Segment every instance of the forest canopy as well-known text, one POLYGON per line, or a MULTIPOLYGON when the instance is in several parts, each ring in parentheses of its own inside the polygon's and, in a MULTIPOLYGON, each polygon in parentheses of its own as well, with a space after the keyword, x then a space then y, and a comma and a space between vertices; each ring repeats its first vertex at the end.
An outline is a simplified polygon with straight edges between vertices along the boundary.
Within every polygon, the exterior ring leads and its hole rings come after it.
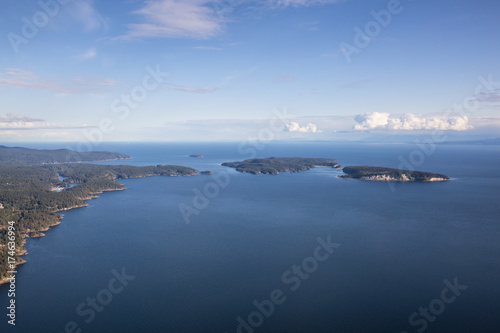
POLYGON ((104 152, 79 153, 65 149, 57 150, 40 150, 21 148, 10 148, 0 145, 0 280, 6 276, 8 254, 7 247, 8 221, 14 221, 16 234, 16 263, 23 260, 18 256, 23 253, 24 238, 41 236, 51 226, 58 224, 62 216, 56 212, 77 207, 87 206, 86 201, 105 191, 123 190, 124 186, 115 179, 122 179, 155 176, 186 176, 195 175, 199 171, 192 168, 174 165, 141 166, 143 167, 124 165, 102 165, 78 163, 64 163, 69 159, 79 158, 81 162, 130 158, 130 156, 118 153, 104 152))

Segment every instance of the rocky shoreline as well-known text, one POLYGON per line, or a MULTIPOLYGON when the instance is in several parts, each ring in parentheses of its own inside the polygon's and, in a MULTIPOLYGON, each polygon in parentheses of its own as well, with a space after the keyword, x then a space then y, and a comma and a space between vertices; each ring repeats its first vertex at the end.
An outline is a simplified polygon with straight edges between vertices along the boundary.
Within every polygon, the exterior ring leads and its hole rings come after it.
MULTIPOLYGON (((28 254, 28 253, 25 247, 26 242, 26 238, 32 238, 32 239, 44 237, 45 233, 44 232, 48 231, 53 227, 59 225, 64 217, 61 213, 59 219, 56 223, 51 224, 46 228, 35 231, 31 235, 27 234, 23 234, 23 240, 22 247, 16 250, 16 254, 20 260, 13 265, 15 266, 14 270, 20 265, 25 264, 27 261, 20 257, 28 254)), ((119 191, 127 189, 125 188, 118 189, 112 188, 114 189, 105 189, 101 191, 97 192, 91 197, 80 198, 86 202, 80 205, 76 205, 54 211, 54 213, 57 213, 73 209, 86 207, 89 205, 86 201, 98 198, 98 195, 104 192, 119 191)), ((2 278, 4 279, 0 279, 0 285, 10 282, 7 278, 2 278)))

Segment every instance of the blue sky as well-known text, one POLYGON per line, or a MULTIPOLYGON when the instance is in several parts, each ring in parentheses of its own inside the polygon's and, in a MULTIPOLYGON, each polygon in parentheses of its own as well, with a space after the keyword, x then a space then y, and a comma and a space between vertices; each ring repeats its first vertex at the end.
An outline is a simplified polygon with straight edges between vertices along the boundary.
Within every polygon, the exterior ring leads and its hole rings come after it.
POLYGON ((500 136, 500 65, 500 44, 494 37, 500 29, 500 2, 492 0, 391 1, 335 0, 147 0, 100 1, 82 0, 4 0, 0 23, 2 34, 0 41, 0 92, 3 104, 0 113, 0 140, 4 142, 35 141, 193 141, 244 140, 271 131, 274 139, 347 140, 380 137, 428 136, 435 130, 446 130, 452 138, 483 138, 500 136), (276 117, 280 126, 268 125, 276 117))

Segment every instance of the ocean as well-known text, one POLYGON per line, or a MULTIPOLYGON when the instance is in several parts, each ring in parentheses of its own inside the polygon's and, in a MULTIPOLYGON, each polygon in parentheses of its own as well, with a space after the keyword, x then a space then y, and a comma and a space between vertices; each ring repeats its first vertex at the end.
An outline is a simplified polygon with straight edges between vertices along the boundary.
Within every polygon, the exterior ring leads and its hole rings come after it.
MULTIPOLYGON (((500 301, 500 146, 464 145, 437 145, 431 150, 412 144, 375 144, 318 142, 264 143, 251 150, 236 143, 107 143, 96 148, 133 155, 133 159, 98 163, 139 165, 176 164, 214 172, 213 176, 160 177, 120 180, 127 188, 123 191, 107 192, 88 202, 90 206, 64 212, 62 223, 47 232, 45 237, 27 240, 26 264, 19 267, 16 282, 16 327, 7 326, 8 285, 0 286, 0 306, 5 313, 0 327, 2 332, 298 332, 498 332, 500 301), (409 183, 374 182, 337 178, 341 171, 322 167, 298 173, 282 173, 274 176, 242 174, 220 164, 253 157, 254 151, 257 157, 286 156, 336 158, 342 166, 355 165, 398 167, 404 162, 418 170, 445 174, 453 179, 447 182, 409 183), (192 158, 189 154, 202 154, 204 158, 192 158)), ((34 148, 71 148, 71 144, 18 144, 34 148)))

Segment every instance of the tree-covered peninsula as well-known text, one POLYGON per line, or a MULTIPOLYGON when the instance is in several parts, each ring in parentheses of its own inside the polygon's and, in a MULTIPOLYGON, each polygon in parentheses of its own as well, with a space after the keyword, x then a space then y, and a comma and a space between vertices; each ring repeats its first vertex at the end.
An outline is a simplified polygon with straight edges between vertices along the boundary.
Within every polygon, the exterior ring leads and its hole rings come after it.
POLYGON ((7 147, 0 144, 0 165, 39 165, 44 164, 67 163, 90 162, 124 159, 130 159, 131 156, 119 153, 103 151, 85 152, 78 152, 67 149, 47 150, 42 150, 17 147, 7 147))
MULTIPOLYGON (((8 221, 15 221, 15 260, 17 264, 24 262, 19 256, 26 252, 23 247, 27 237, 39 237, 52 226, 57 225, 62 216, 56 212, 87 205, 86 201, 105 191, 123 190, 124 186, 115 179, 135 178, 153 176, 186 176, 195 175, 198 171, 188 167, 172 165, 163 165, 139 167, 126 165, 102 165, 75 163, 55 164, 64 162, 67 150, 37 150, 21 148, 10 148, 2 147, 0 151, 0 283, 5 280, 8 264, 9 250, 7 246, 8 242, 8 221)), ((69 151, 69 155, 80 156, 79 162, 98 161, 99 156, 107 160, 112 159, 131 158, 126 155, 116 153, 96 152, 79 155, 75 152, 69 151)))
POLYGON ((224 166, 234 168, 238 171, 243 173, 260 174, 270 174, 275 175, 280 173, 278 172, 298 172, 308 170, 315 167, 325 167, 340 168, 337 160, 324 158, 311 158, 289 157, 271 157, 269 158, 261 158, 249 159, 242 161, 221 163, 224 166))
POLYGON ((360 166, 349 166, 343 168, 344 175, 338 176, 342 178, 351 178, 374 181, 445 181, 450 179, 449 177, 441 174, 432 173, 428 172, 414 171, 382 167, 360 166))

